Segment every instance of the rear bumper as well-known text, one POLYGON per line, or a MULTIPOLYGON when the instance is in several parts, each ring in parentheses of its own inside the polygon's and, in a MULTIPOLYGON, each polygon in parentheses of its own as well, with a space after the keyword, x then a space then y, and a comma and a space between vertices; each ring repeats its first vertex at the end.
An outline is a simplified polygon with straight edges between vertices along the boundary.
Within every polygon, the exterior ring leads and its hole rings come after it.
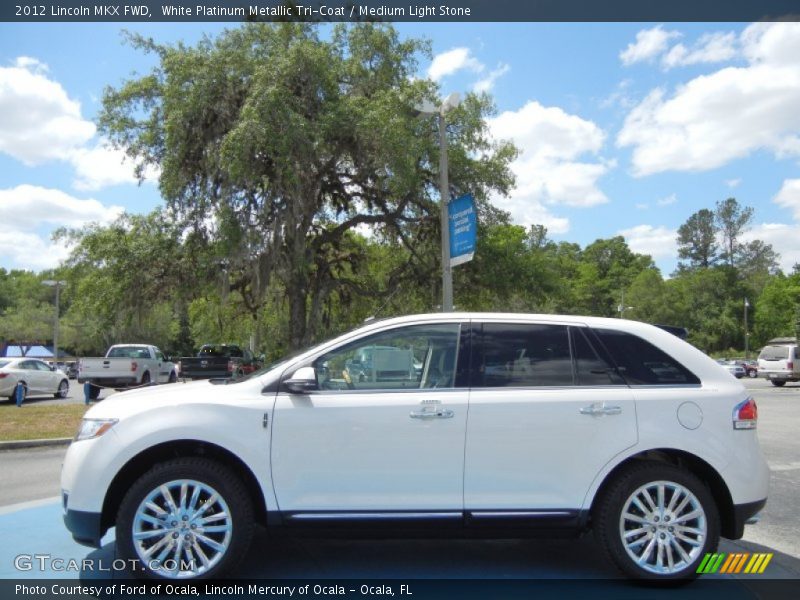
POLYGON ((767 498, 758 501, 735 505, 733 508, 733 517, 732 530, 723 533, 724 537, 731 539, 740 539, 744 534, 744 527, 747 522, 761 511, 767 503, 767 498))
POLYGON ((81 384, 88 382, 101 387, 120 388, 136 386, 138 382, 135 377, 103 378, 97 378, 87 377, 89 378, 78 377, 78 383, 81 384))
POLYGON ((88 512, 67 509, 64 515, 64 522, 67 528, 71 533, 74 540, 83 545, 97 548, 100 547, 100 540, 105 532, 102 528, 101 521, 101 513, 88 512))

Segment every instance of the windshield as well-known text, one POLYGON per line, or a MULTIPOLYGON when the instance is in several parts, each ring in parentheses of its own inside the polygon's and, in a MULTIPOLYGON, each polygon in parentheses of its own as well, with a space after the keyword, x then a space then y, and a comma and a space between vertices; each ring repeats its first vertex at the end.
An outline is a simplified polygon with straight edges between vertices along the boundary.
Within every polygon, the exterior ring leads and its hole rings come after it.
POLYGON ((290 353, 266 365, 260 369, 244 376, 233 379, 227 381, 228 384, 234 384, 243 382, 255 377, 259 377, 281 366, 316 346, 321 346, 339 337, 360 329, 364 325, 360 325, 344 332, 331 336, 323 341, 305 347, 290 353))

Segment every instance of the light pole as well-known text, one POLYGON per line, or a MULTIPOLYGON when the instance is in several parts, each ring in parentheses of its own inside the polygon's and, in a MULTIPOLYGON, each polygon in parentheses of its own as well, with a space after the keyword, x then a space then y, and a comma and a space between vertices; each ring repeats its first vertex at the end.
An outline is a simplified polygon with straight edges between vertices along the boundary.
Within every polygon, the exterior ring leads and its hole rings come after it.
POLYGON ((54 361, 57 366, 58 360, 58 344, 59 322, 60 311, 59 307, 60 297, 60 288, 66 284, 66 281, 56 280, 44 280, 43 284, 51 287, 55 287, 55 308, 54 331, 53 339, 54 361))
POLYGON ((453 306, 452 270, 450 262, 449 217, 448 213, 449 193, 446 123, 445 113, 460 104, 460 97, 459 93, 452 93, 437 107, 428 100, 415 107, 418 115, 431 116, 438 115, 438 121, 440 156, 439 166, 440 176, 440 216, 441 238, 442 284, 442 312, 452 312, 453 306))
POLYGON ((748 319, 748 308, 751 306, 746 296, 744 302, 744 340, 745 360, 749 360, 749 342, 748 319))

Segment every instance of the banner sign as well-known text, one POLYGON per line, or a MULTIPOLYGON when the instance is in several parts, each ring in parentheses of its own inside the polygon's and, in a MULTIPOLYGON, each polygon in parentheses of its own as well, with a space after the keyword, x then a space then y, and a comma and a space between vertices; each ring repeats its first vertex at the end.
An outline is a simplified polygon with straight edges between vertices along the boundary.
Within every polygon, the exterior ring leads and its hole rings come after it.
POLYGON ((448 205, 450 250, 450 267, 456 266, 467 262, 473 259, 476 246, 477 217, 472 194, 466 194, 451 201, 448 205))

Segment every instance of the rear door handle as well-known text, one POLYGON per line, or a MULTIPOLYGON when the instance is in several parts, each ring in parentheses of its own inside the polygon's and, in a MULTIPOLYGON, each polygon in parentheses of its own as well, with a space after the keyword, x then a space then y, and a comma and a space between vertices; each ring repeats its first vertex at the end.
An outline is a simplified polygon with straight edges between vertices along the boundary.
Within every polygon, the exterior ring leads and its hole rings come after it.
POLYGON ((611 406, 604 404, 601 405, 593 404, 580 409, 580 413, 583 414, 592 416, 609 415, 616 415, 621 414, 622 410, 621 406, 611 406))
POLYGON ((419 411, 413 411, 410 413, 410 417, 416 419, 452 418, 454 415, 454 411, 447 409, 438 408, 436 409, 423 409, 419 411))

